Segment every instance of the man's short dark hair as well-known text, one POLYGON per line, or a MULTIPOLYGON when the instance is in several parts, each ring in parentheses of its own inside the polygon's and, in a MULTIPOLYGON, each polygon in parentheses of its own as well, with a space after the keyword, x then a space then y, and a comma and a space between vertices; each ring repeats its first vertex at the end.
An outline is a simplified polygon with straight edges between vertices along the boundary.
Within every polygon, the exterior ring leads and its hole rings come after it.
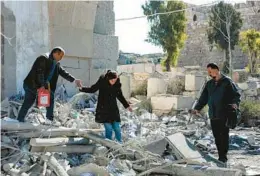
POLYGON ((215 69, 219 70, 219 68, 216 63, 209 63, 207 66, 207 68, 215 69))
POLYGON ((65 50, 61 47, 58 46, 58 47, 53 48, 51 52, 52 53, 53 53, 60 52, 58 53, 63 52, 65 55, 65 50))

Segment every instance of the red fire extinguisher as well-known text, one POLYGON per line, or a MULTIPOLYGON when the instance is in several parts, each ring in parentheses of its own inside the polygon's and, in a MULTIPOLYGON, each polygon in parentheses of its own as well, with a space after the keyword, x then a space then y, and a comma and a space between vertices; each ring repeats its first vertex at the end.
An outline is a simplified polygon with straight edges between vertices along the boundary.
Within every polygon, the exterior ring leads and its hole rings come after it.
POLYGON ((42 88, 38 89, 38 107, 49 107, 50 105, 50 86, 48 83, 48 89, 42 88))

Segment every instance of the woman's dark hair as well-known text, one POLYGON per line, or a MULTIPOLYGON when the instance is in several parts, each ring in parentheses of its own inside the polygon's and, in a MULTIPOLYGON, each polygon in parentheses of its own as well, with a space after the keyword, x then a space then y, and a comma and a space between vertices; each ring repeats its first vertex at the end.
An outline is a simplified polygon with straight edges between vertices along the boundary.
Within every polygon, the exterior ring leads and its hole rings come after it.
POLYGON ((117 72, 116 71, 108 70, 105 76, 107 79, 108 80, 114 79, 118 77, 117 74, 117 72))
POLYGON ((207 68, 215 69, 219 70, 219 68, 216 63, 209 63, 207 66, 207 68))

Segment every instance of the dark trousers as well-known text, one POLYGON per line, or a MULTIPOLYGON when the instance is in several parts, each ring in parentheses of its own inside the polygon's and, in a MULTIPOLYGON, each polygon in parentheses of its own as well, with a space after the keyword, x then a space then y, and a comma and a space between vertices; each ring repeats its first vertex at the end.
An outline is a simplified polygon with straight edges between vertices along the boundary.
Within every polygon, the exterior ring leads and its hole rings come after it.
MULTIPOLYGON (((18 115, 18 119, 17 120, 21 122, 24 122, 25 116, 27 115, 28 111, 32 106, 37 98, 37 90, 35 90, 29 89, 25 84, 24 86, 25 94, 25 98, 21 108, 18 115)), ((46 108, 47 110, 46 116, 48 120, 53 120, 54 101, 54 95, 55 94, 51 93, 50 104, 50 106, 46 108)))
POLYGON ((227 161, 227 155, 229 147, 229 129, 230 128, 226 127, 226 121, 223 117, 223 119, 217 119, 211 120, 211 126, 214 138, 215 138, 215 143, 218 151, 219 159, 220 161, 225 162, 227 161))

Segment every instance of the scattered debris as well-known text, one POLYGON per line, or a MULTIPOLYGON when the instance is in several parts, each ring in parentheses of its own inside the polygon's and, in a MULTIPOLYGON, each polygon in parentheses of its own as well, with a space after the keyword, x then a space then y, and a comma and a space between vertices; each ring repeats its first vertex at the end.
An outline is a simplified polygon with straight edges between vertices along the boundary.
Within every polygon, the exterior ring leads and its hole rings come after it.
MULTIPOLYGON (((195 97, 178 95, 179 96, 152 95, 152 105, 150 100, 139 96, 130 99, 135 113, 126 112, 123 107, 119 104, 123 140, 123 144, 104 139, 104 129, 102 124, 96 124, 94 114, 97 100, 97 96, 93 94, 79 93, 69 99, 62 85, 56 95, 54 122, 50 123, 45 116, 45 109, 31 108, 23 124, 16 120, 21 104, 22 95, 3 100, 1 107, 1 156, 2 168, 1 175, 38 175, 77 176, 92 176, 101 175, 128 176, 156 174, 163 175, 236 175, 260 173, 259 157, 260 153, 260 128, 247 128, 239 127, 230 131, 230 161, 227 168, 218 168, 219 164, 216 158, 217 152, 212 133, 207 119, 203 117, 190 119, 187 109, 195 97), (174 108, 174 114, 156 113, 154 109, 171 113, 174 108), (172 102, 169 106, 165 106, 165 100, 172 102), (233 155, 233 152, 239 152, 239 155, 233 155), (250 163, 251 158, 256 162, 250 163), (147 103, 145 107, 143 102, 147 103)), ((197 91, 198 87, 196 80, 203 78, 189 76, 196 81, 185 82, 190 85, 190 91, 197 91)))

